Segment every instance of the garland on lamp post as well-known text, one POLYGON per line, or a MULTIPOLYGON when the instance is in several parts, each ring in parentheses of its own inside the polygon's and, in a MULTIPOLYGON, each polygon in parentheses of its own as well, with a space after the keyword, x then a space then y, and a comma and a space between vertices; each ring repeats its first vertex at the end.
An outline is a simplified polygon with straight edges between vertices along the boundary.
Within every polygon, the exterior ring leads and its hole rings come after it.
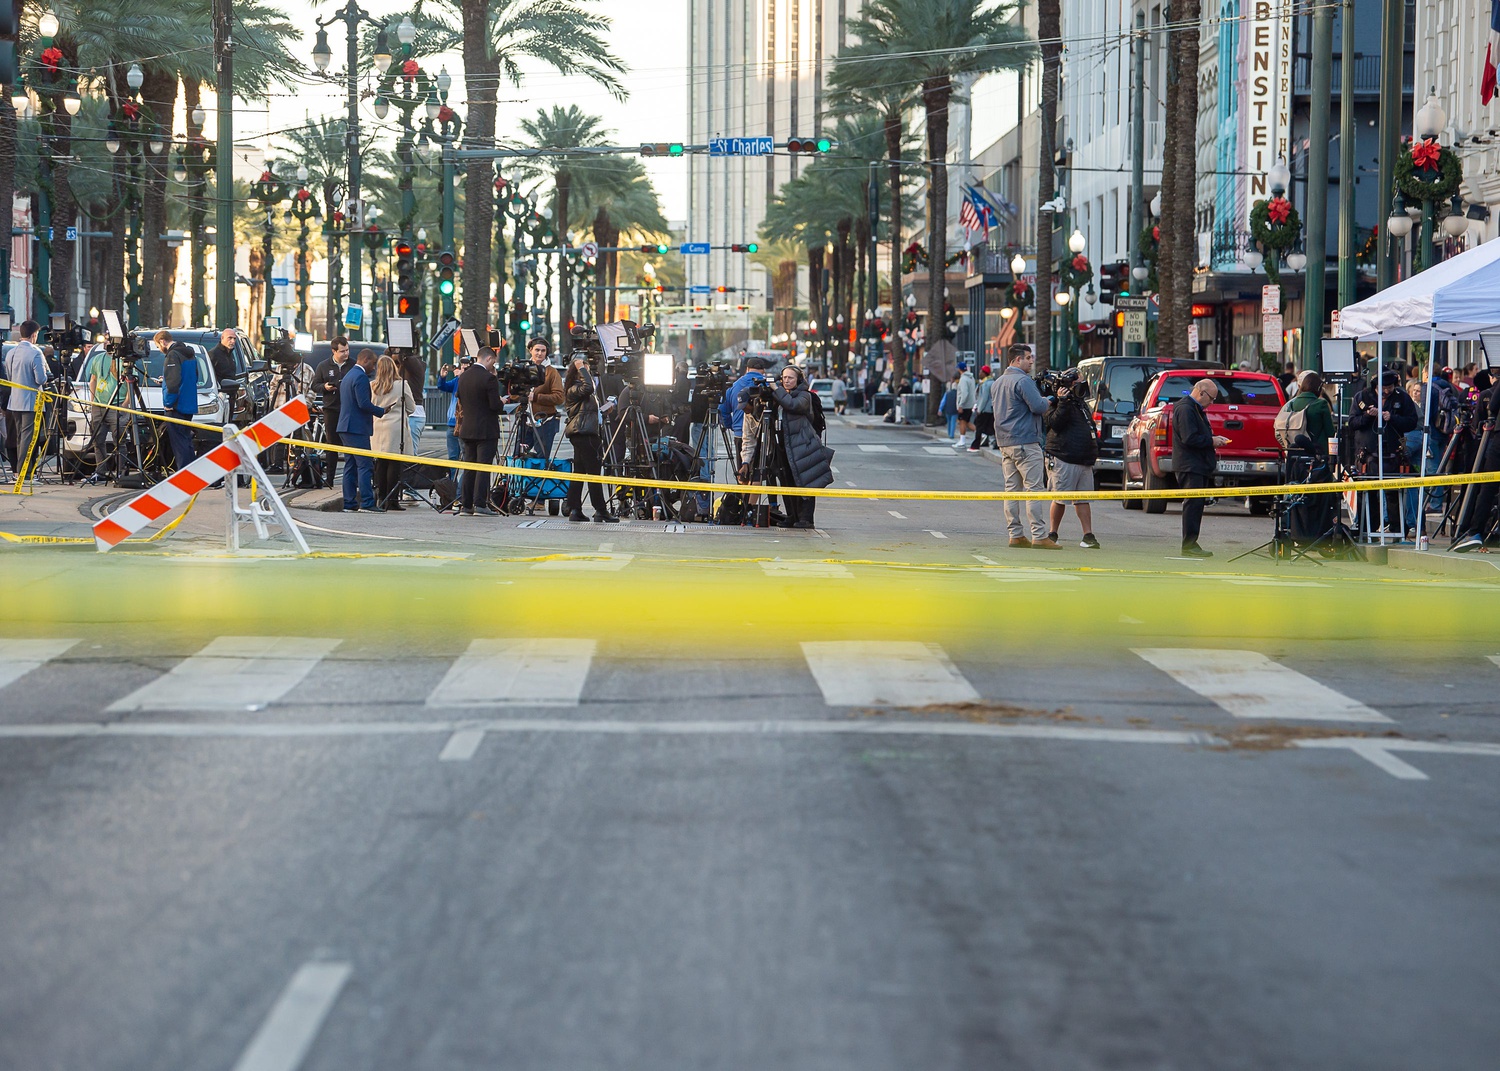
POLYGON ((1093 280, 1094 275, 1093 268, 1085 254, 1080 253, 1075 255, 1068 261, 1064 265, 1058 276, 1060 284, 1066 288, 1076 290, 1084 290, 1093 280))
POLYGON ((1394 173, 1395 184, 1403 195, 1415 200, 1430 201, 1446 200, 1459 190, 1462 180, 1462 165, 1456 153, 1440 144, 1436 138, 1425 138, 1411 142, 1397 158, 1394 173))
POLYGON ((1253 242, 1266 255, 1265 271, 1272 283, 1279 283, 1279 267, 1281 258, 1294 247, 1301 234, 1301 222, 1298 213, 1286 197, 1278 194, 1255 202, 1249 216, 1250 234, 1253 242))

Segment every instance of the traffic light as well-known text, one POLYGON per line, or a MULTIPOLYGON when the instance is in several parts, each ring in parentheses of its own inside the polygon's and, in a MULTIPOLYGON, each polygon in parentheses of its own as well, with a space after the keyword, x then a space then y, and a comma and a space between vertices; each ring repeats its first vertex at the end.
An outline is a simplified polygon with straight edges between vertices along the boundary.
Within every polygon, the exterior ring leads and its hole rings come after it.
POLYGON ((397 315, 401 317, 410 317, 415 318, 420 317, 420 298, 415 295, 402 294, 397 297, 396 304, 397 315))
POLYGON ((413 247, 411 243, 403 239, 397 242, 395 249, 397 260, 396 278, 398 291, 404 294, 412 290, 414 283, 414 274, 413 247))
POLYGON ((679 157, 684 154, 684 145, 678 141, 668 143, 642 143, 639 148, 639 155, 646 157, 662 156, 679 157))
POLYGON ((735 252, 752 254, 758 252, 758 243, 731 244, 731 251, 735 252))
POLYGON ((647 244, 639 246, 639 251, 646 254, 665 255, 669 252, 669 246, 662 244, 647 244))
POLYGON ((827 153, 831 151, 835 144, 831 138, 825 136, 816 138, 793 137, 789 139, 786 144, 787 151, 792 154, 803 153, 827 153))
POLYGON ((512 336, 517 337, 530 329, 530 321, 527 315, 524 302, 519 300, 513 300, 510 305, 509 312, 509 320, 512 336))
POLYGON ((1101 265, 1099 271, 1099 300, 1105 304, 1113 304, 1118 295, 1129 295, 1128 282, 1130 268, 1126 261, 1117 261, 1101 265))
POLYGON ((443 251, 437 255, 438 279, 437 290, 444 297, 450 297, 454 294, 455 288, 454 268, 456 261, 455 253, 449 251, 443 251))

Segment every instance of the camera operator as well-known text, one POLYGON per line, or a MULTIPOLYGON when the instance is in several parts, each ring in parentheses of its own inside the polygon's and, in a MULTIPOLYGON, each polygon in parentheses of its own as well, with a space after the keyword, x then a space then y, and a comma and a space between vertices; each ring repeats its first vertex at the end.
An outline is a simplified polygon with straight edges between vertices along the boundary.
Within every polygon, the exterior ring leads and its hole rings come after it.
MULTIPOLYGON (((204 378, 194 351, 185 343, 174 340, 168 330, 160 330, 155 335, 152 342, 165 353, 162 380, 162 405, 168 417, 190 420, 198 414, 198 385, 204 378)), ((165 429, 179 469, 189 465, 196 457, 193 440, 193 430, 178 423, 167 423, 165 429)))
MULTIPOLYGON (((601 421, 594 383, 585 357, 575 356, 569 366, 564 385, 567 418, 565 433, 573 447, 575 472, 596 475, 601 474, 601 421)), ((603 484, 591 482, 588 486, 594 522, 617 523, 618 519, 608 509, 603 484)), ((581 505, 583 486, 581 481, 569 481, 566 502, 569 522, 581 522, 585 520, 581 505)))
MULTIPOLYGON (((812 420, 814 408, 818 404, 807 387, 802 370, 793 364, 782 369, 779 383, 772 383, 772 396, 781 413, 780 481, 785 485, 814 488, 828 487, 832 482, 831 462, 835 452, 824 443, 812 420)), ((788 515, 789 527, 804 529, 814 528, 815 496, 783 495, 783 500, 788 515)))
MULTIPOLYGON (((1043 418, 1046 435, 1045 444, 1051 487, 1054 492, 1091 491, 1095 489, 1093 466, 1098 457, 1098 442, 1089 413, 1085 407, 1088 391, 1087 384, 1079 379, 1074 368, 1064 374, 1043 418)), ((1086 549, 1100 549, 1100 544, 1092 532, 1091 507, 1089 501, 1074 501, 1073 505, 1083 530, 1080 546, 1086 549)), ((1050 507, 1048 540, 1057 543, 1067 503, 1056 499, 1050 507)))
POLYGON ((747 436, 752 442, 751 451, 759 428, 752 420, 752 428, 746 429, 746 413, 741 404, 741 397, 746 388, 756 384, 766 384, 766 360, 758 357, 749 357, 746 362, 746 372, 730 386, 719 406, 722 425, 730 429, 734 441, 737 464, 748 464, 749 458, 744 446, 744 440, 747 436))
MULTIPOLYGON (((495 374, 498 358, 494 348, 484 347, 479 350, 477 361, 460 375, 457 387, 459 418, 457 430, 461 445, 461 461, 487 465, 494 463, 500 438, 500 416, 505 406, 495 374)), ((489 505, 490 473, 464 469, 461 474, 459 512, 464 515, 492 515, 496 512, 489 505)))
POLYGON ((36 391, 44 389, 49 377, 43 351, 35 344, 40 325, 35 321, 26 319, 18 328, 19 340, 5 358, 4 367, 5 378, 18 385, 9 389, 9 398, 6 407, 8 454, 12 470, 18 474, 27 457, 35 431, 35 413, 36 391))
MULTIPOLYGON (((1373 382, 1364 388, 1355 398, 1348 425, 1354 433, 1356 462, 1363 476, 1378 475, 1382 468, 1391 475, 1400 472, 1405 452, 1405 435, 1419 425, 1421 418, 1409 395, 1400 386, 1399 375, 1384 376, 1382 389, 1373 382)), ((1384 531, 1394 531, 1401 523, 1399 492, 1389 491, 1385 493, 1385 512, 1384 531)), ((1366 494, 1366 509, 1371 508, 1366 494)))
MULTIPOLYGON (((528 343, 527 354, 532 364, 543 370, 544 379, 541 385, 531 388, 524 399, 536 424, 536 433, 540 440, 535 442, 529 428, 523 428, 519 445, 532 447, 544 458, 549 456, 558 430, 558 411, 565 401, 562 379, 558 370, 548 362, 552 345, 546 338, 534 337, 528 343)), ((522 396, 512 395, 511 400, 520 401, 522 396)))
MULTIPOLYGON (((993 387, 993 404, 996 442, 1000 451, 1004 484, 1006 491, 1044 491, 1044 463, 1042 415, 1048 410, 1048 404, 1032 377, 1034 356, 1029 344, 1014 344, 1007 350, 1008 366, 993 387)), ((1020 548, 1057 549, 1057 543, 1046 535, 1040 502, 1007 500, 1004 509, 1009 535, 1009 546, 1020 548), (1025 525, 1029 519, 1030 539, 1025 525)))
MULTIPOLYGON (((348 338, 340 334, 330 341, 330 357, 319 364, 315 372, 314 380, 321 386, 323 400, 324 442, 336 446, 343 444, 338 430, 341 402, 340 388, 342 380, 350 367, 350 346, 348 338)), ((326 486, 333 489, 339 458, 339 453, 330 451, 325 453, 325 472, 326 486)))
MULTIPOLYGON (((1465 502, 1462 516, 1457 521, 1464 528, 1452 546, 1453 551, 1464 553, 1482 549, 1500 484, 1488 482, 1472 486, 1473 503, 1465 502)), ((1488 386, 1480 397, 1482 406, 1476 406, 1476 411, 1484 413, 1483 426, 1485 449, 1478 459, 1476 471, 1489 473, 1500 470, 1500 425, 1500 387, 1488 386)))

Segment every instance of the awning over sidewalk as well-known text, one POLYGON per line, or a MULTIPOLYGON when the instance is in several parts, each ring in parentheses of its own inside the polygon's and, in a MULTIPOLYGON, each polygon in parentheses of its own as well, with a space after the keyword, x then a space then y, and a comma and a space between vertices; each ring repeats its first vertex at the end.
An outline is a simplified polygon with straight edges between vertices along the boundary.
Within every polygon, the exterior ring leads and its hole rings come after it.
POLYGON ((1339 321, 1339 336, 1371 341, 1427 341, 1435 337, 1445 339, 1477 338, 1479 332, 1500 328, 1500 240, 1465 251, 1371 297, 1343 308, 1339 321))

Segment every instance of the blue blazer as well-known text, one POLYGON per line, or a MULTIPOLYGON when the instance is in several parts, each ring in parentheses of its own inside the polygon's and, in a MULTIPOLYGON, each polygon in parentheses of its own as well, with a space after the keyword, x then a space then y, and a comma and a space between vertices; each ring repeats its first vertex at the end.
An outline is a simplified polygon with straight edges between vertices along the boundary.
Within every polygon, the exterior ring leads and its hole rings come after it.
POLYGON ((369 378, 365 370, 356 364, 351 366, 340 383, 340 412, 336 431, 340 434, 371 436, 373 432, 373 418, 381 416, 386 412, 382 407, 373 404, 369 378))

